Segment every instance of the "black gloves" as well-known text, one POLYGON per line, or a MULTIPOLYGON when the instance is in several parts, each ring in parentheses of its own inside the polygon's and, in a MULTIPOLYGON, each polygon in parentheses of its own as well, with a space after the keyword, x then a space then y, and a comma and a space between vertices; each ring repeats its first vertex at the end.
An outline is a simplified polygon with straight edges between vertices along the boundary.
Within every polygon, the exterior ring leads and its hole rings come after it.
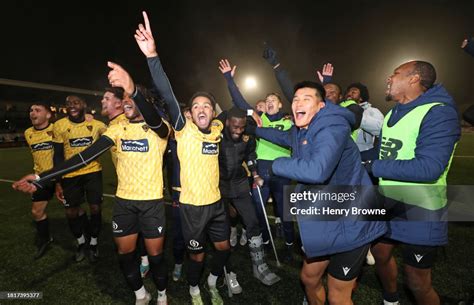
POLYGON ((279 62, 277 58, 277 52, 273 49, 267 44, 265 42, 264 46, 265 46, 262 57, 266 60, 272 67, 274 67, 279 64, 279 62))

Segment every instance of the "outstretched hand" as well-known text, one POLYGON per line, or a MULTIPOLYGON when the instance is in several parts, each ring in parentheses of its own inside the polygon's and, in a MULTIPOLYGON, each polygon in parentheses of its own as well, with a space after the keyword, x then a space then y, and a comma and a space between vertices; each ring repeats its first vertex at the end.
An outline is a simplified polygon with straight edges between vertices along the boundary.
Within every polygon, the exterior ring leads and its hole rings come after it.
POLYGON ((236 68, 237 66, 233 65, 235 66, 232 67, 227 59, 221 59, 219 62, 219 69, 223 75, 224 74, 230 72, 232 77, 234 77, 236 68))
POLYGON ((112 69, 108 74, 108 79, 111 86, 116 87, 122 87, 124 90, 128 95, 132 95, 134 93, 135 87, 133 80, 127 71, 119 65, 110 61, 107 63, 108 67, 112 69))
POLYGON ((12 188, 15 190, 20 191, 26 193, 33 193, 38 189, 35 185, 31 183, 32 181, 36 180, 36 175, 32 174, 30 174, 25 176, 19 180, 13 183, 12 188))
POLYGON ((146 12, 144 11, 142 12, 143 16, 145 25, 144 26, 141 22, 138 26, 134 35, 136 41, 139 47, 143 54, 147 57, 154 57, 158 56, 156 49, 155 41, 152 32, 149 20, 146 12))
POLYGON ((334 70, 333 65, 330 63, 328 63, 323 65, 322 74, 318 69, 317 74, 319 79, 321 83, 325 83, 325 81, 324 80, 328 78, 332 78, 334 70))

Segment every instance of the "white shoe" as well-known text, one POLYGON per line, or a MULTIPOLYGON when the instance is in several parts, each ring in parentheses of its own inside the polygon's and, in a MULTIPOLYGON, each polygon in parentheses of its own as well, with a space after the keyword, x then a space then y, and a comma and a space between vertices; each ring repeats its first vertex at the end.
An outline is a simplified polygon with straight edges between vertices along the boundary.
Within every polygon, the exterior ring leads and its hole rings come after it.
POLYGON ((157 303, 155 304, 160 305, 168 305, 167 301, 167 297, 165 293, 164 297, 161 298, 161 300, 158 296, 157 301, 157 303))
POLYGON ((242 293, 242 288, 237 280, 237 277, 235 273, 233 272, 231 272, 227 274, 227 277, 228 281, 226 284, 229 286, 232 293, 233 294, 238 294, 242 293))
POLYGON ((242 228, 242 234, 240 240, 240 244, 241 246, 245 246, 246 245, 248 240, 247 241, 246 230, 242 228))
POLYGON ((231 227, 230 239, 230 243, 231 247, 235 247, 237 244, 237 228, 235 227, 231 227))
POLYGON ((151 299, 152 298, 150 293, 146 292, 146 294, 144 298, 142 299, 136 299, 135 305, 148 305, 151 299))
POLYGON ((254 277, 261 281, 264 285, 270 286, 280 281, 280 277, 278 277, 275 273, 271 272, 266 263, 264 263, 258 266, 253 265, 253 273, 254 277))
POLYGON ((369 248, 369 250, 366 257, 366 261, 367 265, 373 265, 375 264, 375 260, 370 250, 369 248))

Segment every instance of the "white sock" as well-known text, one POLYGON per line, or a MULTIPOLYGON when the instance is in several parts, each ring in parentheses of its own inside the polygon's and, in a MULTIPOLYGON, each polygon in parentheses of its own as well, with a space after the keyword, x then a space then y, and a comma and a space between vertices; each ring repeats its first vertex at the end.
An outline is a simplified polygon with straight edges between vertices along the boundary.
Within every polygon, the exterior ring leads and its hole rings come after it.
POLYGON ((159 300, 163 301, 167 299, 166 293, 166 289, 162 291, 158 291, 158 300, 159 300))
POLYGON ((90 245, 94 246, 97 245, 98 241, 97 243, 97 237, 92 237, 91 236, 90 245))
POLYGON ((144 299, 146 296, 147 291, 146 290, 144 286, 143 286, 138 290, 134 291, 136 298, 137 299, 144 299))
POLYGON ((400 305, 399 301, 393 302, 389 302, 385 300, 383 301, 383 305, 400 305))
POLYGON ((82 244, 86 243, 85 242, 85 238, 84 235, 80 235, 82 236, 79 238, 77 238, 77 241, 79 245, 82 244))
POLYGON ((210 273, 207 279, 207 280, 209 287, 215 287, 216 285, 216 281, 217 283, 218 276, 216 276, 211 273, 210 273))
POLYGON ((147 266, 149 265, 148 256, 144 255, 146 256, 141 256, 141 263, 143 266, 147 266))
POLYGON ((198 285, 196 286, 190 286, 189 291, 192 296, 195 296, 200 294, 200 290, 198 285))
POLYGON ((281 221, 280 217, 275 217, 275 224, 277 224, 281 223, 281 221))

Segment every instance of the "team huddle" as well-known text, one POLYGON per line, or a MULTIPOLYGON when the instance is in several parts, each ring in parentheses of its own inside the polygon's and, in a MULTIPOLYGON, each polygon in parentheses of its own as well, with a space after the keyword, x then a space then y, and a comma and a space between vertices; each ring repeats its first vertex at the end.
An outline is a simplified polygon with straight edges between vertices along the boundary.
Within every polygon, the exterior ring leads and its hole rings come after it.
POLYGON ((224 304, 216 285, 218 278, 224 276, 229 290, 235 294, 243 292, 232 267, 231 247, 237 243, 236 223, 239 215, 243 225, 241 245, 248 244, 254 277, 268 287, 281 281, 265 262, 265 246, 271 244, 279 263, 264 204, 272 196, 280 234, 285 242, 283 262, 291 262, 296 252, 304 257, 299 280, 304 284, 305 304, 352 304, 351 296, 364 263, 374 265, 382 286, 383 304, 400 305, 397 287, 397 265, 391 253, 395 246, 401 246, 407 284, 413 293, 418 304, 440 304, 439 296, 431 285, 431 270, 436 260, 437 249, 448 242, 447 222, 391 219, 367 221, 324 221, 297 217, 299 232, 297 237, 293 221, 284 217, 284 187, 296 183, 296 190, 302 192, 315 185, 352 186, 409 187, 426 190, 435 185, 438 196, 399 196, 386 191, 383 197, 396 211, 419 209, 437 214, 446 208, 445 186, 452 156, 461 133, 456 107, 452 98, 441 85, 435 84, 436 72, 432 64, 422 61, 411 61, 398 66, 387 81, 386 99, 397 103, 386 117, 369 103, 368 89, 360 83, 351 83, 343 97, 341 87, 331 81, 333 67, 328 63, 319 75, 321 82, 303 81, 294 85, 271 47, 266 45, 263 56, 272 67, 285 98, 291 106, 292 116, 281 111, 283 98, 272 92, 253 107, 247 102, 234 81, 235 68, 226 59, 219 61, 219 69, 226 81, 234 106, 216 116, 216 99, 209 92, 197 92, 190 98, 187 110, 181 108, 159 58, 149 20, 144 11, 144 25, 140 23, 134 35, 139 48, 146 57, 155 88, 166 107, 159 107, 147 89, 135 83, 129 73, 118 64, 110 62, 108 78, 111 88, 107 88, 102 100, 102 115, 109 118, 108 126, 85 115, 86 103, 81 97, 69 96, 66 100, 67 117, 50 124, 52 115, 48 104, 34 103, 29 110, 33 126, 24 133, 33 155, 35 174, 28 175, 13 184, 14 189, 32 194, 32 212, 38 231, 37 259, 44 254, 52 240, 45 209, 54 194, 62 201, 70 229, 77 242, 75 261, 87 258, 92 262, 99 260, 98 241, 102 220, 102 168, 97 159, 110 149, 118 180, 112 219, 112 230, 121 270, 129 287, 135 292, 136 304, 148 304, 153 298, 143 285, 143 275, 149 270, 158 291, 157 304, 167 304, 168 268, 164 254, 164 236, 172 236, 175 261, 173 280, 180 278, 185 249, 188 255, 186 274, 192 304, 204 304, 199 286, 203 270, 208 238, 214 246, 206 287, 213 305, 224 304), (173 205, 173 232, 166 232, 163 165, 171 177, 173 205), (80 204, 86 201, 90 206, 90 218, 80 204), (327 272, 327 292, 322 279, 327 272))

